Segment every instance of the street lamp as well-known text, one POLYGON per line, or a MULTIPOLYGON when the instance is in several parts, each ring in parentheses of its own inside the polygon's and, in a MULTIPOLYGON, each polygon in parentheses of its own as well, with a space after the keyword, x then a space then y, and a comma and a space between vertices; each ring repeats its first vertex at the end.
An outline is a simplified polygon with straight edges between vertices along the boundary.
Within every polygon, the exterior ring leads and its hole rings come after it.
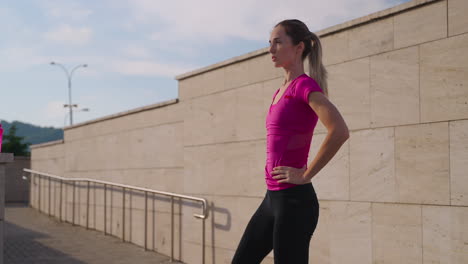
MULTIPOLYGON (((84 109, 80 109, 75 112, 88 112, 91 110, 88 108, 82 108, 84 109)), ((69 113, 67 113, 64 118, 64 126, 65 128, 66 119, 69 113)))
POLYGON ((86 64, 82 64, 77 66, 69 73, 68 71, 62 64, 58 63, 52 61, 50 64, 60 66, 64 71, 66 75, 68 80, 69 100, 69 104, 64 105, 64 107, 69 107, 70 121, 70 125, 73 125, 73 112, 72 108, 77 107, 76 103, 75 105, 72 104, 71 93, 71 79, 74 71, 79 68, 81 67, 85 67, 89 66, 86 64))

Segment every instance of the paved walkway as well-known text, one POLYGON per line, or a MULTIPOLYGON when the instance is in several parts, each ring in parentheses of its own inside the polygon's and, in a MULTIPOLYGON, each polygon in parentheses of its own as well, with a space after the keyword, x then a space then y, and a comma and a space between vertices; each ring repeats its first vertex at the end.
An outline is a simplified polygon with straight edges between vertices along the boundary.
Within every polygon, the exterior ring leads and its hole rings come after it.
POLYGON ((101 232, 93 230, 86 230, 86 228, 61 222, 22 204, 7 204, 5 208, 4 243, 4 258, 5 264, 46 264, 88 264, 144 264, 149 263, 153 264, 170 263, 169 257, 151 251, 147 251, 143 248, 127 242, 123 242, 118 238, 111 236, 106 236, 101 232))

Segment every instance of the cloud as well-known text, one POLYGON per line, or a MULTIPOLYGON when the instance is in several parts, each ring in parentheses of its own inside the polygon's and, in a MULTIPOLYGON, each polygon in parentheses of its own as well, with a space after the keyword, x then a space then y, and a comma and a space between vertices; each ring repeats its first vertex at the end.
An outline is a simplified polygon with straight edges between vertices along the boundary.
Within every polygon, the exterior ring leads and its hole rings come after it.
POLYGON ((78 3, 73 1, 53 0, 41 0, 36 2, 45 12, 46 16, 54 18, 63 19, 69 19, 75 21, 80 21, 88 18, 92 13, 93 15, 93 10, 86 8, 82 6, 78 3))
POLYGON ((130 44, 128 45, 122 49, 123 54, 124 54, 132 58, 147 58, 151 56, 151 52, 146 48, 142 45, 134 44, 130 44))
POLYGON ((320 1, 316 0, 310 1, 292 0, 287 2, 282 0, 256 1, 243 0, 233 1, 205 0, 195 1, 189 0, 167 1, 143 0, 126 0, 132 13, 131 22, 142 25, 153 25, 157 30, 152 33, 152 39, 162 39, 183 45, 183 43, 223 43, 232 37, 253 41, 264 41, 267 46, 269 33, 274 25, 281 20, 291 18, 297 18, 303 21, 308 25, 310 30, 317 31, 333 25, 331 21, 324 20, 326 16, 338 17, 343 18, 343 21, 369 14, 386 8, 390 5, 387 0, 336 0, 320 1))
POLYGON ((63 126, 66 120, 65 118, 67 115, 67 121, 68 119, 68 109, 64 108, 64 102, 62 101, 49 101, 42 111, 42 115, 41 119, 43 120, 42 123, 54 123, 55 126, 63 126))
POLYGON ((122 60, 118 61, 115 61, 111 64, 110 69, 121 74, 130 75, 155 76, 160 76, 172 78, 177 75, 181 74, 188 71, 194 67, 183 66, 175 64, 159 63, 150 61, 138 60, 122 60))
POLYGON ((53 30, 49 31, 44 34, 44 38, 48 41, 63 44, 79 45, 83 45, 89 43, 92 35, 92 29, 85 27, 78 28, 74 28, 69 25, 64 24, 53 30))
POLYGON ((17 47, 11 46, 0 50, 0 57, 2 58, 2 62, 0 65, 0 71, 7 72, 16 72, 25 70, 36 65, 45 64, 49 62, 47 58, 41 55, 37 48, 34 47, 20 46, 17 47))

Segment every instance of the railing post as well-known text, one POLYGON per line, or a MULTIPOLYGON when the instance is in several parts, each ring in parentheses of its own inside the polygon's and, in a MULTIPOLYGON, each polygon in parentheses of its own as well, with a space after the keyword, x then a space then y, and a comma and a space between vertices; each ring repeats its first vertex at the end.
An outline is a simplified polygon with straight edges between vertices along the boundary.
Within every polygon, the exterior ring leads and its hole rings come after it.
POLYGON ((38 192, 39 196, 38 194, 39 198, 39 212, 41 212, 41 206, 42 202, 41 195, 41 177, 39 174, 38 187, 39 191, 38 192))
POLYGON ((175 197, 171 196, 171 262, 173 261, 174 249, 174 198, 175 197))
POLYGON ((108 185, 104 184, 104 234, 107 235, 107 223, 106 218, 107 220, 106 215, 107 209, 106 205, 107 197, 107 186, 108 185))
POLYGON ((59 198, 60 203, 60 207, 59 212, 60 216, 59 219, 60 217, 60 222, 62 222, 62 187, 63 183, 62 182, 64 181, 60 180, 60 200, 59 198))
POLYGON ((32 188, 34 188, 33 179, 33 175, 31 172, 30 176, 31 175, 29 179, 29 199, 28 206, 31 207, 32 207, 33 192, 32 188))
POLYGON ((48 214, 50 218, 51 215, 51 179, 52 178, 48 177, 48 190, 49 188, 48 193, 48 214))
POLYGON ((145 222, 144 220, 145 224, 144 223, 145 228, 144 239, 145 239, 144 243, 145 251, 147 251, 147 212, 148 214, 147 209, 147 193, 145 190, 145 222))
POLYGON ((203 218, 202 221, 202 226, 203 224, 202 230, 203 234, 202 232, 202 241, 203 239, 202 244, 202 264, 206 263, 205 262, 205 220, 207 219, 203 218))
POLYGON ((86 225, 86 229, 89 229, 89 195, 90 183, 91 182, 87 181, 87 211, 86 215, 87 213, 86 225))
POLYGON ((123 187, 122 202, 123 206, 121 207, 123 207, 122 218, 122 239, 124 243, 125 241, 125 187, 123 187))
POLYGON ((72 225, 75 225, 75 183, 77 182, 73 181, 73 191, 72 206, 73 211, 72 214, 72 225))

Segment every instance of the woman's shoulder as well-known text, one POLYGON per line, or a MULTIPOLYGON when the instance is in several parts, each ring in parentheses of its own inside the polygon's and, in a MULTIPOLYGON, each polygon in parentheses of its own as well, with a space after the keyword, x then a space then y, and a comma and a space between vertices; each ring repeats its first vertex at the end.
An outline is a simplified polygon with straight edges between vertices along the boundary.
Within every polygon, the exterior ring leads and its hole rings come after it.
POLYGON ((304 86, 311 85, 318 85, 317 81, 313 78, 306 74, 304 74, 298 79, 296 84, 299 85, 306 85, 304 86))
POLYGON ((315 90, 322 90, 317 81, 313 78, 306 74, 305 74, 299 78, 296 83, 295 88, 296 91, 305 90, 305 89, 308 90, 310 89, 315 90))

